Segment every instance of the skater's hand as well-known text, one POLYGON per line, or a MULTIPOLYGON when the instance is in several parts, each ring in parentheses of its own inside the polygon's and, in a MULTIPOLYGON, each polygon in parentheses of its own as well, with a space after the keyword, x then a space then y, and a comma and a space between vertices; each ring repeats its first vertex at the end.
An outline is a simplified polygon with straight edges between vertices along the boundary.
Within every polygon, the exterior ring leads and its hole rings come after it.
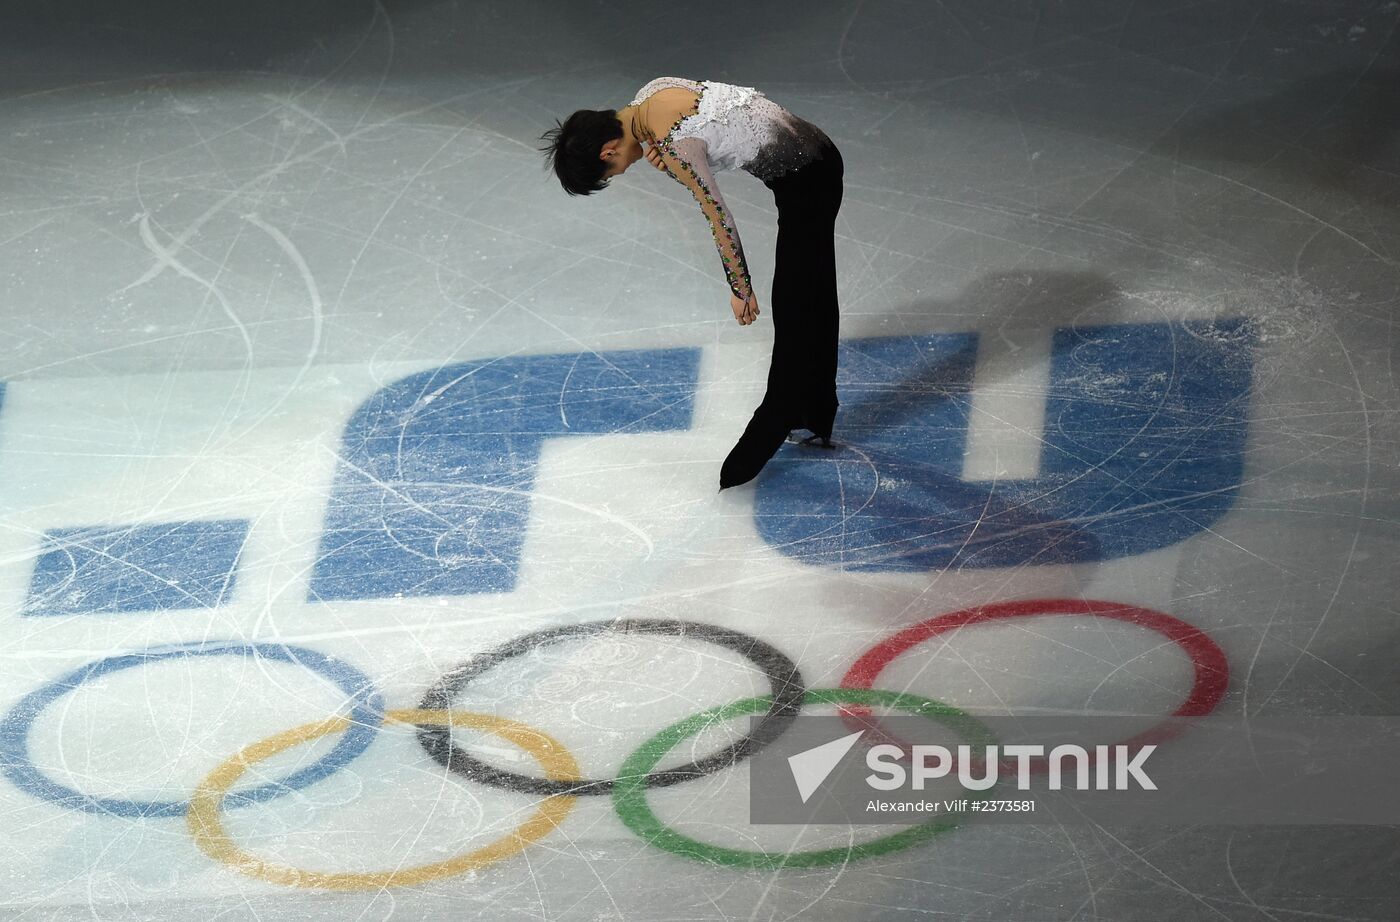
POLYGON ((665 172, 666 168, 663 162, 661 153, 658 148, 656 142, 652 141, 644 146, 644 151, 646 159, 656 168, 665 172))
POLYGON ((731 307, 737 321, 742 325, 752 324, 760 313, 756 296, 751 293, 747 301, 741 299, 731 293, 731 307))

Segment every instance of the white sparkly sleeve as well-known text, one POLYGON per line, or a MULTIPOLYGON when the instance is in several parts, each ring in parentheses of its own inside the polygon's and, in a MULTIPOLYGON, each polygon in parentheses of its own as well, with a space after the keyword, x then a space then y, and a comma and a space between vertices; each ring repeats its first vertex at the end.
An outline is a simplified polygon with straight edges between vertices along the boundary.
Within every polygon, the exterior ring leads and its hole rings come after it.
POLYGON ((752 292, 751 282, 737 227, 725 204, 711 170, 708 157, 708 147, 703 139, 696 137, 686 137, 678 140, 664 141, 657 146, 663 166, 670 175, 690 189, 710 224, 715 243, 720 255, 729 287, 734 296, 747 301, 752 292))

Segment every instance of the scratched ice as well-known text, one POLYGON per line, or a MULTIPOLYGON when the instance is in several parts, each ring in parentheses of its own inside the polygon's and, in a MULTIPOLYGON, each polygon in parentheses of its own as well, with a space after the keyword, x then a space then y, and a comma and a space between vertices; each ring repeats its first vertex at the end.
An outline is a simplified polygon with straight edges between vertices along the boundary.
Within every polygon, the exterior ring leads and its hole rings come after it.
MULTIPOLYGON (((1400 839, 1390 827, 968 826, 902 851, 807 869, 715 865, 653 846, 625 826, 608 795, 548 800, 519 779, 612 779, 645 741, 693 713, 779 690, 791 666, 809 688, 837 686, 859 655, 903 627, 970 607, 1017 600, 1095 600, 1159 611, 1205 632, 1230 664, 1221 714, 1397 714, 1400 398, 1394 363, 1400 283, 1400 2, 1207 3, 754 3, 711 22, 681 4, 385 1, 124 4, 10 3, 0 15, 0 182, 0 619, 0 918, 19 920, 925 920, 1397 919, 1400 839), (768 190, 743 173, 721 173, 765 315, 753 327, 734 324, 704 219, 683 188, 642 162, 601 195, 569 199, 541 169, 538 135, 575 108, 621 106, 651 77, 671 74, 751 85, 829 132, 848 164, 838 237, 843 336, 835 451, 786 444, 756 484, 716 494, 719 464, 762 394, 770 347, 775 208, 768 190), (469 780, 435 762, 404 711, 427 705, 459 714, 450 741, 508 781, 469 780)), ((928 696, 979 714, 1170 713, 1189 692, 1193 671, 1179 648, 1136 623, 1055 613, 972 627, 913 648, 880 674, 878 687, 928 696)), ((751 826, 742 764, 648 794, 658 817, 701 842, 773 853, 842 846, 849 829, 751 826)), ((679 743, 659 766, 673 769, 736 745, 748 724, 734 720, 679 743)))

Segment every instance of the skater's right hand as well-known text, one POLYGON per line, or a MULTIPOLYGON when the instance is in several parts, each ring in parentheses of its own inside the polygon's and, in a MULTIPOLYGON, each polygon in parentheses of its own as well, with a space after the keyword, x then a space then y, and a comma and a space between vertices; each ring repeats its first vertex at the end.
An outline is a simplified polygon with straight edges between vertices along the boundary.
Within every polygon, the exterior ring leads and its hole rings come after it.
POLYGON ((747 301, 743 300, 731 293, 731 308, 737 321, 742 325, 750 324, 756 320, 760 311, 755 295, 751 293, 747 301))

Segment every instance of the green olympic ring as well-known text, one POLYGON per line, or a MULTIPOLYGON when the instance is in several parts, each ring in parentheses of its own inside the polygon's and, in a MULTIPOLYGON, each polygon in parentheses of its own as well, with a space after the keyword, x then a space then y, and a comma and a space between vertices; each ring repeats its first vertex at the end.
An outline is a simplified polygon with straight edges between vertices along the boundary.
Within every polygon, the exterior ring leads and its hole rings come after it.
MULTIPOLYGON (((818 850, 774 853, 730 848, 698 841, 671 829, 656 816, 647 800, 648 790, 644 782, 663 757, 679 743, 718 723, 746 715, 764 714, 771 706, 771 698, 762 695, 703 711, 670 726, 643 744, 622 764, 612 796, 615 809, 625 825, 646 843, 681 856, 717 865, 759 869, 810 868, 830 866, 892 853, 916 845, 959 826, 959 822, 941 819, 906 828, 897 833, 853 845, 818 850)), ((934 721, 956 730, 973 745, 993 745, 995 741, 986 725, 957 708, 921 696, 874 689, 841 689, 808 689, 801 704, 883 705, 934 721)), ((972 795, 970 799, 982 800, 992 789, 972 795)))

